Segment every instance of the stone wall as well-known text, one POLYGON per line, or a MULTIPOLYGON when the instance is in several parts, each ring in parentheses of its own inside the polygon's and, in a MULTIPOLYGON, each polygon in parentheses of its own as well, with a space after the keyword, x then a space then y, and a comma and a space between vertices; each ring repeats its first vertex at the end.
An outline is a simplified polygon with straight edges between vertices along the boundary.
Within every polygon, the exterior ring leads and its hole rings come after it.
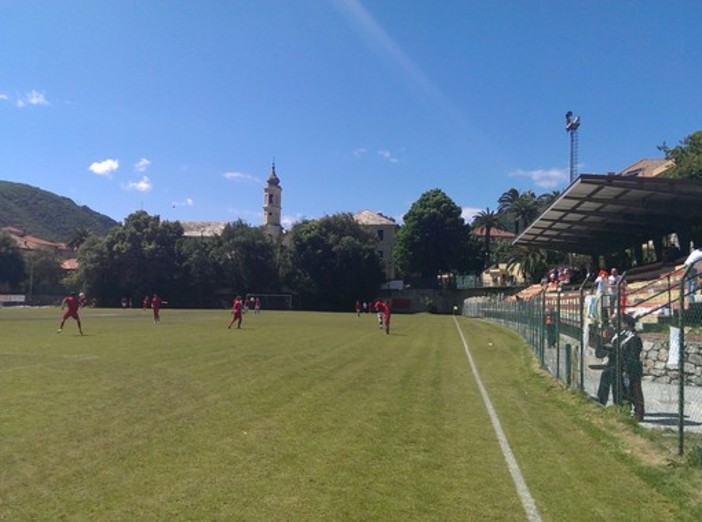
MULTIPOLYGON (((668 367, 669 351, 669 338, 665 336, 654 336, 641 335, 643 350, 641 355, 643 366, 644 380, 667 384, 679 384, 679 373, 677 364, 673 367, 668 367)), ((686 341, 684 370, 686 379, 686 385, 698 386, 702 387, 702 341, 695 340, 691 342, 686 341)), ((581 340, 561 334, 560 339, 560 346, 562 350, 568 342, 574 348, 576 354, 581 340)), ((587 366, 591 364, 601 364, 603 360, 595 358, 595 351, 593 347, 587 347, 585 357, 587 366)), ((577 366, 578 362, 577 357, 573 362, 577 366)), ((550 352, 547 351, 547 359, 550 352)))
MULTIPOLYGON (((664 336, 652 338, 642 335, 643 347, 642 358, 644 369, 644 379, 661 383, 671 383, 675 384, 679 382, 679 372, 677 366, 673 368, 668 367, 667 363, 669 358, 669 338, 664 336)), ((702 386, 702 342, 686 342, 684 370, 687 385, 702 386)))

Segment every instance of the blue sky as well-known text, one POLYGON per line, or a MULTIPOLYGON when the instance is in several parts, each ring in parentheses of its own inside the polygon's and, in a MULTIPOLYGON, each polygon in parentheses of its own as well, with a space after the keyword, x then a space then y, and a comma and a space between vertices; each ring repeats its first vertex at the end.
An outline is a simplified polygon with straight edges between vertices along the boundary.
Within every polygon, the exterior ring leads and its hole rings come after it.
POLYGON ((702 37, 702 3, 696 1, 322 0, 0 0, 0 179, 25 183, 57 193, 118 220, 141 208, 164 219, 262 222, 263 189, 274 160, 283 191, 284 223, 341 212, 376 210, 400 220, 422 193, 439 187, 469 216, 477 210, 496 209, 498 196, 512 187, 542 194, 568 186, 569 143, 564 114, 570 109, 583 120, 579 132, 579 173, 617 172, 642 158, 662 158, 658 144, 675 145, 702 126, 702 37))

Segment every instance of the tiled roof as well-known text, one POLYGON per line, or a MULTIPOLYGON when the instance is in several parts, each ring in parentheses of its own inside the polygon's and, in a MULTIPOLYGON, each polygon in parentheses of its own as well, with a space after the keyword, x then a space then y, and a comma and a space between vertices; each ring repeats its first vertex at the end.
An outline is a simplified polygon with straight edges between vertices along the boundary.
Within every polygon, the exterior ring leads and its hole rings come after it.
POLYGON ((207 237, 221 234, 228 222, 222 221, 181 221, 180 223, 183 228, 185 236, 195 237, 199 237, 203 236, 207 237))
POLYGON ((673 164, 673 160, 657 159, 642 159, 619 172, 618 175, 627 176, 650 177, 656 177, 670 168, 673 164))
MULTIPOLYGON (((489 235, 493 238, 497 238, 512 239, 517 236, 513 233, 509 232, 502 229, 492 227, 489 235)), ((476 235, 482 237, 486 236, 486 227, 478 227, 471 230, 471 234, 476 235)))
POLYGON ((66 260, 61 263, 61 267, 65 270, 77 270, 78 266, 78 261, 76 258, 72 258, 66 260))
POLYGON ((25 234, 23 231, 14 227, 3 227, 2 230, 7 232, 21 250, 35 250, 41 248, 49 248, 57 250, 68 250, 66 243, 58 243, 49 241, 33 236, 25 234))
POLYGON ((386 216, 381 213, 368 210, 363 210, 353 215, 354 220, 361 225, 396 225, 395 220, 386 216))

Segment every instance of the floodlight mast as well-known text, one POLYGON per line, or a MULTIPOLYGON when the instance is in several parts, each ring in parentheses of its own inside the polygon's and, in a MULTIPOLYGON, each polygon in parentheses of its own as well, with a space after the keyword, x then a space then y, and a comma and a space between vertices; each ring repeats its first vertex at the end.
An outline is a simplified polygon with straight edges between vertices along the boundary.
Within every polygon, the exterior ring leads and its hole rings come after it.
POLYGON ((570 182, 573 182, 577 177, 578 151, 578 129, 580 125, 581 119, 579 116, 574 116, 572 111, 568 111, 565 116, 566 118, 566 130, 570 136, 570 182))

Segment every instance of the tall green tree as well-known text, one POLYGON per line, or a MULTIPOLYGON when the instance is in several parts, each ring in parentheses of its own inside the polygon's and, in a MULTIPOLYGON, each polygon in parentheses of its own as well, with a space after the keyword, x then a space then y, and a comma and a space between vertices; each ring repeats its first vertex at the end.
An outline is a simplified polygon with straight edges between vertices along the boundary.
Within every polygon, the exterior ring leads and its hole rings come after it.
POLYGON ((25 265, 24 259, 19 249, 10 235, 3 231, 0 231, 0 290, 9 291, 13 291, 18 288, 20 284, 24 279, 25 265))
POLYGON ((300 296, 303 307, 310 309, 324 309, 339 310, 350 309, 356 299, 371 299, 375 297, 384 278, 375 238, 355 222, 351 214, 344 213, 324 217, 315 221, 304 221, 295 225, 290 232, 291 237, 288 252, 286 280, 289 286, 300 296))
POLYGON ((548 259, 547 252, 541 249, 524 246, 515 246, 512 251, 512 255, 508 262, 508 268, 518 266, 521 273, 527 283, 534 283, 540 280, 546 272, 548 268, 548 259))
POLYGON ((544 211, 552 204, 556 201, 561 194, 561 191, 556 190, 550 192, 539 195, 537 198, 540 213, 544 211))
POLYGON ((679 145, 671 148, 664 144, 657 148, 664 152, 666 159, 674 161, 674 165, 666 172, 666 176, 676 178, 702 179, 702 130, 693 133, 684 138, 679 145))
POLYGON ((78 250, 91 234, 91 232, 86 228, 82 226, 79 226, 74 229, 69 238, 68 242, 66 243, 68 247, 74 250, 78 250))
POLYGON ((470 229, 461 216, 462 210, 442 190, 434 189, 421 195, 403 218, 404 223, 400 228, 396 237, 394 254, 397 267, 403 274, 418 274, 424 277, 434 276, 440 273, 463 271, 469 262, 470 247, 469 236, 470 229))
POLYGON ((277 250, 275 243, 261 227, 253 227, 239 220, 233 223, 227 224, 221 235, 221 240, 225 259, 225 274, 231 287, 236 291, 241 293, 252 292, 276 292, 279 287, 280 277, 277 250))
POLYGON ((520 196, 511 207, 510 212, 515 216, 515 221, 518 225, 517 234, 527 228, 540 214, 540 207, 536 195, 531 191, 526 191, 520 195, 520 196))
MULTIPOLYGON (((665 143, 657 148, 665 153, 666 160, 673 160, 673 166, 664 173, 666 177, 685 179, 702 179, 702 129, 687 136, 675 147, 668 147, 665 143)), ((683 244, 686 244, 689 240, 693 241, 696 247, 702 246, 702 226, 697 225, 688 230, 681 230, 677 231, 683 244)), ((687 251, 686 246, 683 251, 687 251)))
POLYGON ((485 211, 478 212, 475 217, 472 224, 473 228, 484 227, 485 231, 484 242, 484 268, 488 268, 491 263, 491 249, 490 251, 491 234, 492 230, 500 227, 501 222, 498 213, 490 210, 488 206, 485 211))
POLYGON ((122 297, 130 297, 138 300, 145 295, 156 293, 168 296, 171 292, 175 292, 178 273, 177 243, 183 236, 182 226, 177 222, 161 221, 159 216, 152 216, 142 210, 128 215, 123 224, 112 229, 103 240, 91 241, 90 237, 79 251, 79 259, 80 273, 78 279, 93 295, 97 295, 108 304, 117 304, 122 297))
POLYGON ((211 237, 183 237, 177 244, 177 251, 178 265, 176 287, 177 295, 184 301, 188 302, 193 306, 219 306, 217 292, 225 286, 224 268, 225 258, 220 254, 223 250, 221 238, 217 236, 211 237))
POLYGON ((519 199, 521 195, 519 191, 515 188, 511 188, 502 194, 498 200, 498 212, 502 213, 506 213, 511 211, 513 206, 519 199))
POLYGON ((52 250, 44 249, 37 249, 26 254, 25 261, 26 291, 33 294, 40 293, 52 293, 61 292, 65 289, 60 284, 65 274, 61 266, 61 261, 52 250))

